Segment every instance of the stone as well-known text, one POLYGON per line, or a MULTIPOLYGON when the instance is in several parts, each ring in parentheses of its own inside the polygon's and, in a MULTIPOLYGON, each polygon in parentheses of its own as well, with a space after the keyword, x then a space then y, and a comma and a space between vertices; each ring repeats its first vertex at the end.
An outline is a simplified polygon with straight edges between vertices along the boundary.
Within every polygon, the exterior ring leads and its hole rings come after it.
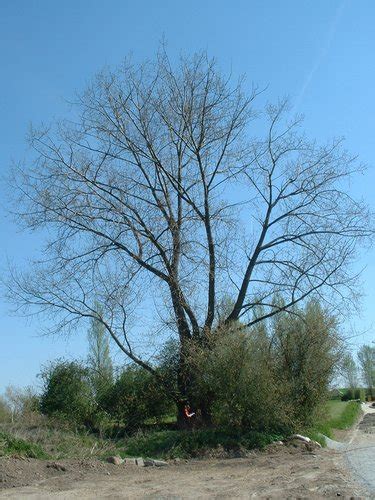
POLYGON ((144 466, 147 467, 154 466, 155 464, 154 465, 154 460, 150 459, 144 459, 144 466))
POLYGON ((138 458, 136 460, 136 465, 139 467, 144 467, 146 466, 142 457, 138 458))
POLYGON ((115 465, 121 465, 123 463, 123 459, 121 457, 117 456, 111 456, 107 458, 107 462, 112 464, 115 465))
POLYGON ((293 434, 287 439, 292 440, 299 440, 306 443, 310 443, 311 441, 311 439, 305 436, 303 436, 299 434, 293 434))
POLYGON ((168 464, 167 462, 160 460, 153 460, 153 465, 157 467, 167 466, 168 464))
POLYGON ((131 465, 136 466, 137 464, 136 460, 138 459, 132 458, 126 458, 125 461, 125 465, 131 465))
POLYGON ((314 445, 318 448, 322 448, 322 446, 319 442, 315 441, 312 441, 314 445))

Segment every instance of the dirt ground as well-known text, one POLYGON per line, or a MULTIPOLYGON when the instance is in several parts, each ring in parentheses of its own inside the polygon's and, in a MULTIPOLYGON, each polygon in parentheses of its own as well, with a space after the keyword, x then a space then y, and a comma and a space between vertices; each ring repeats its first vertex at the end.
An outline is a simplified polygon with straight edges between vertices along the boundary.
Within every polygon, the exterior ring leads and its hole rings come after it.
POLYGON ((192 460, 171 463, 165 467, 153 467, 141 468, 129 465, 114 465, 92 460, 88 461, 67 460, 56 463, 30 459, 0 458, 0 498, 18 498, 37 499, 58 498, 62 499, 143 498, 173 499, 182 498, 247 498, 252 497, 275 498, 319 498, 324 497, 369 498, 369 494, 350 478, 341 454, 334 450, 320 449, 310 452, 300 447, 275 446, 263 452, 255 452, 245 458, 192 460))

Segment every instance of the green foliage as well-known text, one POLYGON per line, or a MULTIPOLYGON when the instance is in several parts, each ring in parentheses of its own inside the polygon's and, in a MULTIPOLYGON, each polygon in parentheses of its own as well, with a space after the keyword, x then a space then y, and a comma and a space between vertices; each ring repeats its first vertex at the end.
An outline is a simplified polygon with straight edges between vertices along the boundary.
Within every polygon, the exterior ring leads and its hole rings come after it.
POLYGON ((154 376, 147 372, 143 369, 136 366, 129 366, 122 371, 115 382, 107 391, 101 401, 101 406, 111 417, 124 424, 127 429, 135 429, 143 426, 145 420, 151 418, 159 418, 173 411, 172 403, 165 394, 154 376))
POLYGON ((208 451, 220 447, 227 451, 261 449, 272 442, 282 438, 282 435, 262 433, 254 431, 250 431, 243 433, 234 430, 204 429, 199 430, 187 431, 178 431, 174 430, 146 433, 140 433, 127 439, 122 454, 124 456, 140 456, 169 459, 178 457, 183 458, 197 457, 202 455, 208 451))
POLYGON ((356 388, 354 392, 354 399, 363 402, 366 400, 366 393, 365 389, 361 388, 356 388))
POLYGON ((356 400, 365 401, 366 399, 366 390, 363 388, 354 387, 356 388, 347 388, 343 389, 343 393, 341 397, 341 401, 347 402, 346 401, 356 400))
MULTIPOLYGON (((237 323, 217 329, 204 345, 192 341, 188 347, 187 362, 191 372, 191 391, 189 398, 192 408, 202 408, 202 403, 209 406, 214 425, 227 428, 267 432, 286 433, 310 426, 317 419, 328 396, 328 388, 339 353, 339 345, 335 319, 324 311, 316 302, 310 302, 303 310, 295 309, 293 315, 280 314, 277 319, 268 325, 263 322, 254 328, 248 329, 237 323)), ((200 416, 195 420, 198 424, 200 416)))
POLYGON ((345 388, 343 394, 341 398, 341 401, 346 402, 355 399, 354 393, 354 389, 350 388, 345 388))
POLYGON ((46 415, 58 417, 78 425, 91 425, 93 415, 95 408, 95 402, 90 384, 88 370, 78 362, 58 361, 45 369, 42 373, 42 378, 44 383, 44 387, 40 402, 40 408, 42 413, 46 415))
POLYGON ((375 386, 375 347, 367 345, 363 345, 358 352, 358 358, 360 365, 363 380, 371 395, 373 395, 373 390, 375 386))
POLYGON ((257 430, 263 432, 275 431, 280 432, 285 431, 289 426, 286 405, 281 405, 279 399, 279 389, 277 381, 274 376, 269 355, 267 339, 262 331, 257 329, 249 332, 233 325, 232 329, 227 329, 217 332, 214 344, 208 349, 193 346, 190 352, 190 364, 195 375, 191 402, 193 407, 199 407, 201 401, 210 402, 210 408, 214 424, 219 427, 235 429, 257 430))
POLYGON ((348 353, 343 356, 341 363, 341 371, 344 379, 347 383, 349 388, 352 389, 356 388, 358 385, 358 371, 357 366, 351 354, 352 353, 348 353))
POLYGON ((283 399, 290 402, 290 415, 294 423, 301 427, 311 425, 319 416, 321 409, 328 397, 328 387, 340 354, 340 344, 337 332, 337 326, 335 318, 322 309, 316 301, 309 302, 304 310, 295 310, 292 316, 283 314, 278 316, 274 324, 273 335, 273 349, 275 369, 283 391, 283 399))
POLYGON ((47 454, 42 447, 35 443, 31 443, 8 434, 9 433, 0 432, 0 456, 9 455, 14 455, 32 458, 46 459, 49 458, 47 454))
MULTIPOLYGON (((230 429, 230 433, 242 436, 249 432, 265 434, 286 434, 308 428, 312 428, 321 415, 321 411, 328 396, 328 387, 339 352, 336 321, 315 302, 309 302, 304 309, 295 309, 292 315, 283 313, 268 323, 263 322, 250 329, 237 322, 227 326, 220 325, 203 339, 192 339, 184 348, 184 361, 191 373, 187 396, 196 416, 193 420, 195 430, 212 425, 215 429, 230 429)), ((174 404, 156 377, 136 365, 125 367, 113 381, 108 346, 96 321, 92 323, 91 338, 98 350, 90 349, 93 356, 88 367, 77 362, 57 361, 42 372, 44 386, 40 401, 40 409, 44 415, 61 419, 80 427, 111 433, 115 424, 127 432, 145 428, 145 422, 158 424, 175 410, 174 404), (93 383, 94 364, 98 368, 105 365, 106 383, 99 386, 93 383), (98 356, 94 359, 94 350, 98 356)), ((156 370, 169 383, 171 390, 177 390, 178 365, 181 355, 178 344, 170 341, 160 353, 156 370)), ((363 398, 363 391, 358 391, 358 397, 363 398)))

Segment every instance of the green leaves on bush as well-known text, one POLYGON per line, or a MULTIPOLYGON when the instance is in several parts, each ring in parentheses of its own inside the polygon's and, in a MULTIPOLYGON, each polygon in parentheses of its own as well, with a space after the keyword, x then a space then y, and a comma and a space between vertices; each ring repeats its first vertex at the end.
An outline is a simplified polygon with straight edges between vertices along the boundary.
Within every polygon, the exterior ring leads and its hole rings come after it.
POLYGON ((58 417, 78 425, 90 425, 96 405, 94 400, 93 393, 88 375, 88 370, 79 363, 75 361, 58 361, 46 368, 42 373, 42 378, 44 383, 44 387, 40 402, 41 412, 46 415, 58 417))
POLYGON ((164 392, 154 377, 143 369, 135 366, 130 366, 122 370, 122 371, 112 386, 110 387, 101 401, 101 405, 111 417, 124 424, 127 429, 135 429, 143 426, 145 420, 151 418, 159 418, 173 411, 173 405, 164 392))

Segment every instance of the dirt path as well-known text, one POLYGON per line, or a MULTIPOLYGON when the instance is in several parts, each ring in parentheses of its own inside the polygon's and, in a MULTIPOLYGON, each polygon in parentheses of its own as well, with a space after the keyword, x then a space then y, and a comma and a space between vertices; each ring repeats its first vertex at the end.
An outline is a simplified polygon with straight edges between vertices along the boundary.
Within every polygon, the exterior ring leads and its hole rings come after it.
POLYGON ((363 405, 365 415, 355 430, 348 445, 344 451, 349 467, 353 474, 369 491, 375 498, 375 408, 371 408, 367 405, 363 405))
POLYGON ((278 446, 261 453, 254 453, 248 458, 220 460, 216 459, 182 462, 161 468, 140 468, 133 466, 118 466, 92 461, 65 461, 61 463, 66 470, 58 470, 48 467, 46 462, 36 460, 26 461, 11 459, 1 459, 0 464, 0 489, 0 498, 17 499, 91 499, 156 498, 160 499, 197 498, 248 498, 253 497, 286 498, 359 497, 368 498, 364 490, 349 478, 343 462, 343 456, 340 452, 329 450, 319 450, 313 453, 300 449, 278 446))

